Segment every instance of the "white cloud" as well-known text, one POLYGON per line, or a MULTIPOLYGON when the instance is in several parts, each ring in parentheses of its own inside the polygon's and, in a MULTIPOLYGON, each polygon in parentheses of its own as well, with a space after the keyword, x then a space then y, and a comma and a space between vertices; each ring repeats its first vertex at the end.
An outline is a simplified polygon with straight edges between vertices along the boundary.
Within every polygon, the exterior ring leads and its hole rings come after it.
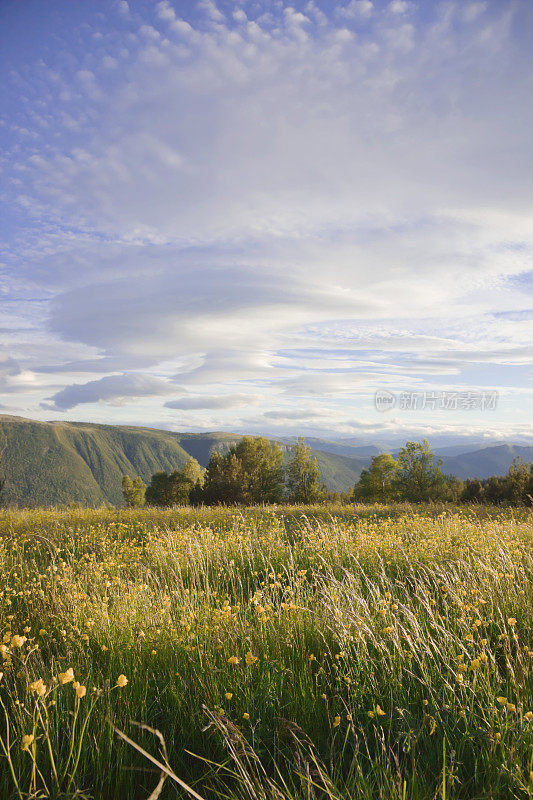
POLYGON ((296 421, 315 419, 322 417, 327 416, 325 413, 317 409, 300 408, 296 410, 282 409, 278 411, 274 411, 264 412, 263 417, 267 420, 272 420, 280 424, 287 422, 292 423, 296 421))
POLYGON ((119 64, 119 60, 116 58, 106 55, 102 60, 102 64, 105 68, 109 69, 113 69, 117 68, 119 64))
POLYGON ((117 405, 121 405, 129 400, 140 397, 164 395, 177 390, 167 383, 151 375, 125 373, 121 375, 109 376, 83 384, 75 384, 66 387, 51 397, 46 399, 50 402, 43 404, 46 409, 63 411, 71 409, 80 404, 93 403, 103 401, 117 405))
POLYGON ((176 14, 174 9, 168 0, 162 0, 156 4, 157 13, 160 18, 167 21, 172 21, 176 19, 176 14))
POLYGON ((374 10, 373 3, 369 0, 349 0, 349 2, 345 5, 338 7, 338 12, 341 16, 358 19, 359 18, 369 18, 372 14, 374 10))
POLYGON ((236 394, 234 395, 206 396, 207 395, 190 396, 169 401, 165 403, 165 408, 187 410, 220 409, 232 409, 257 404, 262 398, 257 395, 236 394))
POLYGON ((7 353, 0 351, 0 379, 2 382, 8 377, 20 374, 20 367, 16 360, 11 357, 7 353))
POLYGON ((218 22, 222 22, 224 20, 224 16, 217 6, 213 0, 199 0, 198 4, 198 8, 205 13, 207 17, 214 21, 218 22))
POLYGON ((391 12, 397 14, 404 14, 410 7, 411 3, 406 0, 392 0, 388 7, 391 12))

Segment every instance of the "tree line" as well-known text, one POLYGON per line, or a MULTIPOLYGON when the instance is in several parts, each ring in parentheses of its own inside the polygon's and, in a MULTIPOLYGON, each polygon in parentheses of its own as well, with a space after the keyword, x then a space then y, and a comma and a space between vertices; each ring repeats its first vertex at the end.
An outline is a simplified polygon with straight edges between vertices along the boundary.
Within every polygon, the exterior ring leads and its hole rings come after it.
POLYGON ((128 506, 219 505, 250 505, 287 503, 296 504, 312 504, 332 500, 360 502, 466 502, 497 504, 506 503, 516 505, 533 503, 533 464, 526 464, 519 458, 514 460, 506 476, 495 476, 482 480, 476 478, 463 481, 441 471, 441 462, 431 450, 428 442, 407 442, 396 458, 386 453, 374 456, 368 469, 363 470, 351 494, 330 493, 322 482, 317 462, 303 439, 299 439, 288 462, 284 465, 282 449, 264 437, 247 437, 224 453, 213 452, 205 471, 192 457, 180 471, 154 473, 148 486, 139 478, 122 477, 123 498, 128 506))
POLYGON ((526 464, 520 456, 513 461, 507 474, 502 476, 492 476, 486 479, 473 478, 463 481, 455 476, 443 474, 440 468, 442 463, 432 452, 428 443, 425 439, 422 443, 408 442, 399 452, 397 460, 391 454, 381 454, 373 457, 369 469, 363 470, 354 489, 354 500, 385 503, 396 501, 423 502, 471 502, 493 504, 506 503, 516 505, 533 503, 533 463, 526 464))
POLYGON ((168 473, 162 471, 154 474, 147 487, 139 476, 133 479, 125 474, 122 480, 122 490, 126 506, 137 507, 145 504, 154 506, 193 505, 240 505, 275 504, 285 502, 297 504, 319 503, 332 496, 322 483, 316 459, 311 456, 311 450, 301 438, 294 447, 292 457, 284 464, 282 450, 278 444, 269 442, 267 438, 245 436, 238 444, 234 445, 224 454, 213 452, 205 471, 193 457, 179 470, 168 473))

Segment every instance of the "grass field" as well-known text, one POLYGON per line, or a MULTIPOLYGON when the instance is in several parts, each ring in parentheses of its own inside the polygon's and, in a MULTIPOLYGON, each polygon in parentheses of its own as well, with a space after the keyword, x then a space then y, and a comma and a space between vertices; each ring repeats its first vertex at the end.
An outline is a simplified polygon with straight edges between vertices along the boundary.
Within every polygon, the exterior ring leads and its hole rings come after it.
POLYGON ((526 510, 353 507, 231 510, 4 512, 0 516, 2 678, 0 682, 0 798, 125 798, 246 798, 310 800, 322 798, 413 798, 525 798, 533 795, 533 515, 526 510), (115 731, 114 726, 158 762, 165 761, 166 772, 115 731), (133 723, 159 730, 160 736, 133 723))

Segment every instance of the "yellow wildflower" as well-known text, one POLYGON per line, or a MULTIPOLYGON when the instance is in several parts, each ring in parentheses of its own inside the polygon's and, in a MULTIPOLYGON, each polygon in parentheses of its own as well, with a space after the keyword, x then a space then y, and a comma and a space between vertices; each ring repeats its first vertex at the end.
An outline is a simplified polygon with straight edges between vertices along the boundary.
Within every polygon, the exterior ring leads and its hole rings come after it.
POLYGON ((41 677, 38 680, 31 683, 29 687, 31 691, 35 693, 41 697, 45 695, 47 688, 41 677))
POLYGON ((385 713, 378 704, 377 706, 376 704, 376 714, 379 716, 384 716, 385 714, 385 713))
POLYGON ((21 748, 24 752, 24 750, 28 750, 32 744, 34 740, 34 735, 32 734, 27 734, 22 737, 22 743, 21 748))
POLYGON ((63 685, 70 682, 74 680, 74 673, 72 668, 68 668, 65 673, 60 673, 58 676, 59 683, 63 685))
POLYGON ((127 677, 123 674, 122 674, 118 676, 116 685, 121 688, 125 687, 128 682, 128 681, 127 677))
POLYGON ((83 698, 86 694, 86 687, 83 685, 78 685, 76 688, 76 694, 79 699, 83 698))
POLYGON ((250 650, 248 651, 245 656, 245 660, 247 665, 250 666, 256 663, 258 659, 258 657, 253 655, 250 650))
POLYGON ((228 658, 227 663, 233 665, 237 665, 240 663, 240 659, 236 656, 232 656, 228 658))
POLYGON ((334 728, 339 726, 341 722, 341 718, 338 714, 334 719, 333 722, 333 726, 334 728))

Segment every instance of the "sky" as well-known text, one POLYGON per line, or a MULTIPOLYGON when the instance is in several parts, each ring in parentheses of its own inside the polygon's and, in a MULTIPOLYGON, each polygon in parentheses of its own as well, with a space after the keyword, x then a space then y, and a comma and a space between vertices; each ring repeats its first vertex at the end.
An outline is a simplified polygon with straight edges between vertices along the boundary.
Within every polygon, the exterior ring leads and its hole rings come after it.
POLYGON ((278 435, 326 435, 367 441, 405 436, 533 442, 533 50, 533 4, 528 0, 311 0, 307 2, 215 0, 2 0, 0 10, 0 412, 45 420, 75 420, 143 425, 181 431, 223 430, 278 435))

